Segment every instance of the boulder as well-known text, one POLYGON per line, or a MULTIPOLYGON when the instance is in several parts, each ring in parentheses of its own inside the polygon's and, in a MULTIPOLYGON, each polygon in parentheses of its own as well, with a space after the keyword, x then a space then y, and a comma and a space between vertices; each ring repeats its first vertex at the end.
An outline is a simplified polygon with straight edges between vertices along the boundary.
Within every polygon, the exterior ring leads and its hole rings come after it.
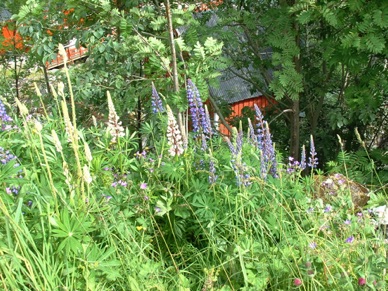
POLYGON ((350 193, 354 207, 354 210, 358 210, 363 208, 369 200, 369 190, 364 186, 359 183, 352 180, 341 174, 338 173, 325 176, 318 175, 314 176, 314 187, 315 189, 314 194, 315 198, 321 198, 324 202, 328 203, 332 201, 338 197, 342 195, 346 195, 350 193))

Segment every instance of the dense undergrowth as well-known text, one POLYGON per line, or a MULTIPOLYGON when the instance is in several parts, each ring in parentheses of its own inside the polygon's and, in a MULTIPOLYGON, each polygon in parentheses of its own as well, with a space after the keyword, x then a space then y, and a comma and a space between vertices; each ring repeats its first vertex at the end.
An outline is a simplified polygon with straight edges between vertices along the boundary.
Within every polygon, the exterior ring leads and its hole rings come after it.
POLYGON ((5 290, 300 290, 386 290, 386 243, 369 209, 385 203, 383 189, 378 184, 367 205, 362 210, 355 207, 345 181, 329 204, 315 197, 318 159, 312 137, 308 151, 302 148, 302 160, 284 163, 282 157, 276 155, 267 123, 263 119, 260 110, 256 107, 256 118, 247 129, 236 130, 234 136, 226 140, 214 133, 195 85, 189 81, 188 94, 193 131, 188 133, 168 106, 162 104, 154 87, 153 98, 154 115, 143 127, 145 150, 139 153, 137 136, 122 127, 108 93, 109 121, 105 124, 96 122, 91 128, 77 127, 73 95, 65 96, 62 85, 57 90, 57 115, 30 116, 25 105, 18 103, 20 115, 11 117, 1 106, 0 173, 0 248, 1 288, 5 290))

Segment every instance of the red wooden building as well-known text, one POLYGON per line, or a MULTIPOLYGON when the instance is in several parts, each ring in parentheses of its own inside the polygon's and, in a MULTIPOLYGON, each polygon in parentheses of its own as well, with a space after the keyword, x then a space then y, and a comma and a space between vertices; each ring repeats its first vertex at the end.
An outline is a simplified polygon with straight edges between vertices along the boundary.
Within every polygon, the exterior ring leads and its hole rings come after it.
MULTIPOLYGON (((0 25, 1 29, 0 42, 0 55, 17 50, 22 51, 28 51, 29 48, 26 46, 24 41, 20 34, 16 31, 15 24, 10 19, 11 15, 8 11, 4 9, 0 10, 0 25)), ((76 40, 71 40, 68 44, 64 46, 68 59, 67 63, 71 63, 77 60, 82 59, 87 57, 88 50, 82 46, 78 48, 75 46, 76 40)), ((64 65, 64 58, 60 55, 58 53, 56 58, 50 62, 46 62, 46 69, 52 69, 60 67, 64 65)), ((68 15, 72 11, 65 11, 63 15, 68 15)), ((52 32, 48 30, 47 33, 52 36, 52 32)), ((67 27, 63 26, 61 27, 64 29, 67 27)))
MULTIPOLYGON (((78 60, 86 58, 88 54, 88 52, 87 48, 81 47, 77 48, 75 44, 76 40, 74 39, 64 46, 67 56, 67 63, 72 63, 78 60)), ((64 65, 64 60, 62 55, 58 54, 57 54, 56 58, 50 62, 46 62, 46 67, 48 70, 60 67, 64 65)))
MULTIPOLYGON (((248 107, 254 110, 254 103, 261 109, 271 105, 269 101, 261 92, 255 91, 252 94, 249 84, 242 78, 233 73, 233 70, 225 69, 219 78, 219 87, 209 87, 209 93, 212 98, 216 100, 222 100, 228 103, 231 107, 232 112, 229 116, 225 117, 226 121, 229 121, 236 117, 241 116, 244 108, 248 107)), ((218 122, 220 134, 221 133, 225 135, 230 135, 230 133, 226 127, 222 123, 218 122)), ((240 71, 237 73, 244 75, 244 71, 240 71)), ((217 123, 217 114, 213 117, 217 123)))
MULTIPOLYGON (((244 107, 249 107, 253 109, 255 104, 262 108, 268 107, 269 101, 259 92, 251 92, 249 86, 244 79, 231 72, 237 70, 224 70, 219 77, 220 87, 209 87, 209 92, 212 97, 217 100, 222 99, 231 105, 232 114, 225 119, 228 121, 235 117, 242 115, 242 111, 244 107)), ((14 29, 10 29, 6 24, 2 26, 2 41, 0 41, 0 54, 4 54, 7 50, 14 49, 24 49, 23 39, 14 29)), ((86 58, 88 54, 88 50, 83 47, 75 47, 76 40, 74 39, 64 46, 68 59, 68 64, 80 59, 86 58)), ((215 0, 206 4, 200 3, 197 7, 197 12, 212 10, 213 8, 222 4, 223 0, 215 0)), ((56 58, 50 62, 46 62, 46 69, 52 69, 64 66, 64 60, 62 56, 58 54, 56 58)), ((0 22, 6 23, 5 21, 11 17, 10 13, 5 11, 0 11, 0 22)), ((222 134, 230 134, 225 126, 219 123, 219 129, 222 134)), ((185 32, 186 27, 176 28, 176 37, 185 32)), ((217 21, 217 17, 212 17, 209 21, 209 26, 212 26, 217 21)), ((65 17, 73 11, 64 11, 65 17)), ((66 21, 62 28, 66 30, 66 21)), ((238 73, 244 75, 244 71, 238 71, 238 73)), ((48 35, 52 35, 52 31, 48 31, 48 35)), ((217 115, 213 116, 217 121, 217 115)))

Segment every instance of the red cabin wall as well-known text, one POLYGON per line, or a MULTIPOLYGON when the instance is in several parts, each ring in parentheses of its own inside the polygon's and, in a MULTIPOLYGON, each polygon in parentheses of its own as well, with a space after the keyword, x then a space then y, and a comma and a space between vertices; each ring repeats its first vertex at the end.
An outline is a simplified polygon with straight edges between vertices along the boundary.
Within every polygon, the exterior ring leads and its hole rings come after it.
MULTIPOLYGON (((87 55, 88 51, 87 49, 83 47, 77 48, 75 46, 73 47, 64 48, 67 54, 68 61, 66 62, 69 63, 79 59, 83 58, 87 55)), ((49 62, 46 63, 46 68, 49 69, 57 68, 58 67, 64 65, 64 61, 63 56, 58 53, 56 59, 52 60, 49 64, 49 62)))
MULTIPOLYGON (((254 104, 256 104, 261 110, 269 105, 269 102, 266 97, 262 96, 258 96, 256 97, 255 97, 240 101, 232 104, 232 114, 226 118, 226 120, 242 115, 242 109, 245 107, 249 107, 253 109, 254 109, 254 104)), ((221 134, 226 135, 230 135, 230 134, 227 128, 221 123, 219 123, 219 130, 221 134)))

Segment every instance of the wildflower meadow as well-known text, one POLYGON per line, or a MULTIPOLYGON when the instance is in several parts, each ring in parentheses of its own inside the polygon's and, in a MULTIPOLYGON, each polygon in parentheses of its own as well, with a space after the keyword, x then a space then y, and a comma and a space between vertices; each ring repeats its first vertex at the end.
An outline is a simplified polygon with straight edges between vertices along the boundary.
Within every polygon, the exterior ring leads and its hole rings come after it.
POLYGON ((209 117, 209 113, 194 82, 187 79, 187 94, 189 125, 183 121, 185 112, 180 112, 161 98, 154 84, 149 86, 152 125, 145 124, 142 131, 148 138, 141 141, 145 146, 139 151, 138 135, 122 125, 115 109, 115 102, 107 91, 108 114, 105 120, 94 120, 91 126, 83 126, 77 119, 73 94, 70 85, 61 83, 52 89, 57 108, 39 115, 31 115, 25 104, 16 99, 14 106, 0 102, 0 212, 0 247, 1 289, 6 290, 320 290, 386 290, 387 280, 386 235, 373 209, 386 203, 384 189, 378 185, 360 198, 358 186, 348 178, 346 172, 324 173, 317 169, 319 161, 312 135, 309 143, 301 147, 301 160, 282 156, 274 144, 269 125, 260 109, 255 106, 255 119, 249 120, 247 128, 236 127, 230 137, 220 135, 209 117))

